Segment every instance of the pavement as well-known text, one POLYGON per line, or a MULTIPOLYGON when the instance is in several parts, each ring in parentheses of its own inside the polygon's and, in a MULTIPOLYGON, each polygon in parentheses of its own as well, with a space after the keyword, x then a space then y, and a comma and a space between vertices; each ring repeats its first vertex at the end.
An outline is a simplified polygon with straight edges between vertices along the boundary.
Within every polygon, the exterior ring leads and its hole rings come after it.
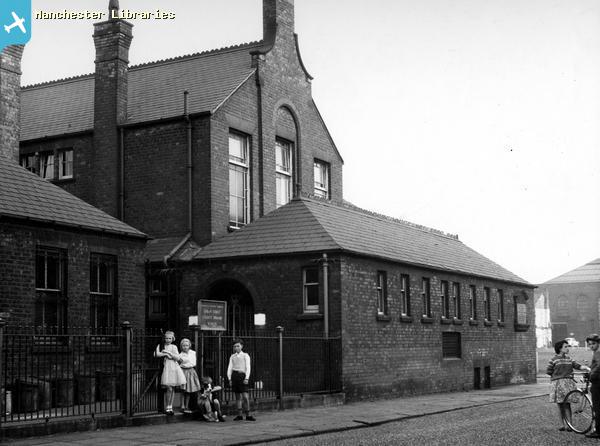
POLYGON ((246 421, 234 422, 230 416, 224 423, 210 423, 195 421, 129 427, 28 438, 23 440, 4 440, 12 446, 21 445, 35 446, 44 445, 69 446, 130 446, 223 445, 245 445, 368 427, 418 417, 521 399, 548 395, 548 377, 539 377, 536 384, 519 384, 483 390, 434 394, 400 398, 350 403, 345 405, 253 413, 258 420, 254 422, 246 421))

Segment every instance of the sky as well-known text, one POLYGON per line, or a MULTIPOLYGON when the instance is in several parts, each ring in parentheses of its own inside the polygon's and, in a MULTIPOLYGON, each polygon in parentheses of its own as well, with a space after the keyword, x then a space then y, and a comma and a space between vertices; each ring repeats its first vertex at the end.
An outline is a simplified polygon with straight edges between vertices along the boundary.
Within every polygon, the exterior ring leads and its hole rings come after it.
MULTIPOLYGON (((543 282, 600 257, 600 2, 593 0, 295 0, 295 25, 303 61, 312 77, 312 95, 344 160, 344 198, 360 207, 458 235, 465 244, 533 284, 543 282)), ((131 65, 262 39, 262 0, 120 0, 121 10, 152 11, 158 8, 175 14, 174 20, 132 20, 134 37, 130 51, 131 65)), ((34 20, 31 40, 24 51, 22 85, 26 85, 94 72, 93 20, 34 20)), ((71 10, 107 11, 108 0, 32 0, 32 12, 71 10)))

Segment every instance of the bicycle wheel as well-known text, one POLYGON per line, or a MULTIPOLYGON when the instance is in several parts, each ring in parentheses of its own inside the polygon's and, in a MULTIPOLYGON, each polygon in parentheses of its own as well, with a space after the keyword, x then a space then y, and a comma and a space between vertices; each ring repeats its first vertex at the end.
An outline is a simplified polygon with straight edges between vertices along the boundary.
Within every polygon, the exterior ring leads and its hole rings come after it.
POLYGON ((565 420, 567 424, 574 432, 582 434, 586 433, 591 429, 593 421, 593 411, 591 402, 587 394, 580 390, 574 390, 569 392, 565 398, 565 402, 570 402, 571 410, 571 421, 565 420))

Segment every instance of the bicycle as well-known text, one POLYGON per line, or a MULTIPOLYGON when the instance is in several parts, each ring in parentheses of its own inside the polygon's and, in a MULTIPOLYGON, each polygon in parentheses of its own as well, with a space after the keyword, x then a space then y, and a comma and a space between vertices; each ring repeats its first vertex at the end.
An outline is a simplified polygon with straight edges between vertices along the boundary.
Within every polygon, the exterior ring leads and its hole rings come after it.
POLYGON ((578 386, 578 388, 569 392, 566 396, 564 402, 571 402, 571 422, 565 418, 565 423, 575 432, 581 434, 585 434, 592 428, 594 417, 593 408, 589 390, 590 383, 589 380, 589 372, 579 374, 575 374, 574 378, 578 386), (575 379, 577 375, 581 376, 580 380, 575 379))

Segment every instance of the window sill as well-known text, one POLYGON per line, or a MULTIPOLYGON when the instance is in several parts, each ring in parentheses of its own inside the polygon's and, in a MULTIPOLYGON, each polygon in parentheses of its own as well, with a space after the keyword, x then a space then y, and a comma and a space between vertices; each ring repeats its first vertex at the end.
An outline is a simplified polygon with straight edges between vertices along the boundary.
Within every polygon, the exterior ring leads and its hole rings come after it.
POLYGON ((296 320, 318 320, 323 319, 323 314, 321 313, 303 313, 296 316, 296 320))
POLYGON ((478 320, 470 319, 469 321, 469 325, 473 326, 477 326, 479 325, 479 321, 478 320))
POLYGON ((453 320, 449 318, 443 317, 440 319, 440 323, 444 325, 449 325, 453 323, 453 320))
POLYGON ((391 321, 391 317, 389 315, 383 314, 377 314, 376 319, 378 321, 384 322, 388 322, 391 321))
POLYGON ((499 327, 505 327, 505 325, 506 325, 504 321, 498 321, 497 323, 499 327))
POLYGON ((63 184, 74 183, 75 181, 76 180, 72 177, 67 177, 69 178, 60 178, 51 180, 52 183, 55 184, 63 184))
POLYGON ((493 325, 493 322, 489 320, 484 320, 484 326, 489 327, 493 325))
POLYGON ((421 323, 428 324, 433 324, 434 322, 434 318, 431 316, 423 316, 421 319, 421 323))
POLYGON ((456 325, 463 325, 463 320, 459 318, 455 318, 457 317, 453 318, 453 324, 456 325))
POLYGON ((529 330, 529 324, 515 324, 514 329, 519 332, 524 332, 529 330))
POLYGON ((413 321, 413 317, 408 315, 401 315, 399 320, 401 321, 399 322, 412 323, 413 321))

